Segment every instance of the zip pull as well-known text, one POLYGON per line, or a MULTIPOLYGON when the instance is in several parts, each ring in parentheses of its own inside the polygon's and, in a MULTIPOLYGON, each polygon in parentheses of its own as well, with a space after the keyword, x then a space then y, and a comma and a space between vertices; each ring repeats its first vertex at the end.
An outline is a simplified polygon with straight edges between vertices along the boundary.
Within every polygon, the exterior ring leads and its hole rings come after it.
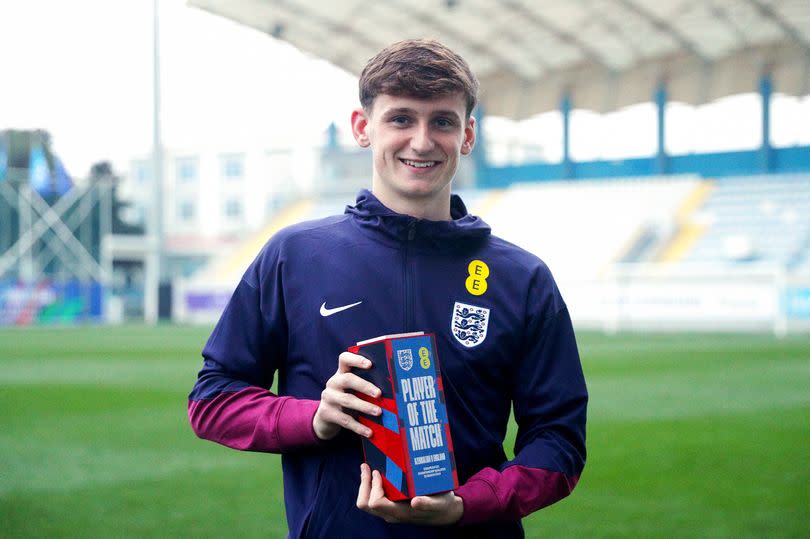
POLYGON ((408 226, 408 235, 407 237, 408 241, 412 241, 415 237, 415 233, 416 221, 412 221, 408 226))

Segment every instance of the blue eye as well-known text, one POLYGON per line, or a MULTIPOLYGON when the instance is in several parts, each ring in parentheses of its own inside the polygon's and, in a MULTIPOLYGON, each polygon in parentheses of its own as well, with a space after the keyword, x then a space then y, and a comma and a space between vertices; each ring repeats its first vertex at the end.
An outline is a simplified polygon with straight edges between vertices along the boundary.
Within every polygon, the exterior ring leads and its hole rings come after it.
POLYGON ((445 128, 452 127, 454 123, 450 120, 446 118, 438 118, 436 121, 437 126, 441 128, 445 128))
POLYGON ((392 123, 398 124, 400 125, 404 125, 408 124, 410 121, 409 117, 403 116, 396 116, 391 119, 392 123))

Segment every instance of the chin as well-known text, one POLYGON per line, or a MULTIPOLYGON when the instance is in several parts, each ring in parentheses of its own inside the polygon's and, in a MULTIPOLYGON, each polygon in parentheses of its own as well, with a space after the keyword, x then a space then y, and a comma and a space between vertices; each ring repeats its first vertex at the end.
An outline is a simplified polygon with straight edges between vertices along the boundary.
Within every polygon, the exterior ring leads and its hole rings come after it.
POLYGON ((438 183, 433 180, 429 180, 420 178, 413 179, 413 178, 402 180, 399 184, 402 191, 427 194, 436 191, 438 187, 438 183))
POLYGON ((405 186, 399 191, 405 196, 409 198, 429 198, 435 196, 442 191, 443 188, 433 184, 426 185, 425 183, 421 185, 411 185, 405 186))

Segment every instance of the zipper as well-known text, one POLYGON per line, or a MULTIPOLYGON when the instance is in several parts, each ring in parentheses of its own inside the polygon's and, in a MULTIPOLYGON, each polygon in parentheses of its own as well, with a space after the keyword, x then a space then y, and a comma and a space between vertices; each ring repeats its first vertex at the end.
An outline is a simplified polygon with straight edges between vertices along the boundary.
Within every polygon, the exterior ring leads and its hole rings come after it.
POLYGON ((413 273, 410 267, 410 247, 416 235, 416 219, 408 223, 407 238, 404 250, 404 258, 403 270, 404 281, 405 331, 414 331, 413 310, 413 287, 413 273))

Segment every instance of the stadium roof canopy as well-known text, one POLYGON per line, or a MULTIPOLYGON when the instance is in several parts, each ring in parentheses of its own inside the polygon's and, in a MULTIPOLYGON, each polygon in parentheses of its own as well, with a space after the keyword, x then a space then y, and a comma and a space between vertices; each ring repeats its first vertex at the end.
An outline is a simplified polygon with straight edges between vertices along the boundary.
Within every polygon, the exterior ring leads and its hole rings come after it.
POLYGON ((388 43, 407 38, 424 37, 438 38, 466 58, 482 83, 482 97, 488 114, 519 118, 558 108, 563 95, 569 95, 574 106, 603 112, 651 100, 660 84, 666 84, 669 99, 699 105, 727 95, 756 91, 763 75, 770 75, 774 91, 792 95, 810 94, 810 0, 380 0, 188 0, 189 4, 260 30, 357 75, 367 60, 388 43))

